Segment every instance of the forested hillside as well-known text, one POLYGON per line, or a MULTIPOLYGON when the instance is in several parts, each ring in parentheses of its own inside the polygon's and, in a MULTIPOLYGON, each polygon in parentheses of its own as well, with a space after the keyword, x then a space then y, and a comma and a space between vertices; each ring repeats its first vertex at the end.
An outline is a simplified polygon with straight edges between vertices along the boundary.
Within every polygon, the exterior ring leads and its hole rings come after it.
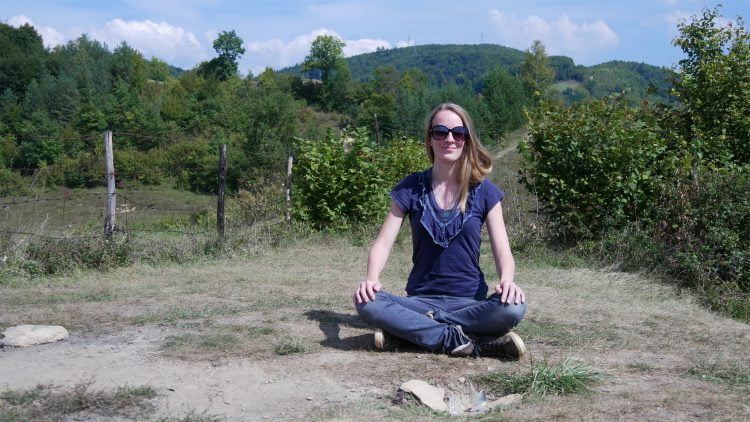
MULTIPOLYGON (((493 44, 475 45, 427 45, 380 50, 347 58, 353 79, 366 82, 373 80, 376 68, 391 67, 402 73, 410 69, 418 69, 426 75, 430 84, 438 88, 453 84, 470 84, 477 92, 481 91, 483 76, 498 66, 514 76, 521 74, 524 58, 524 51, 493 44)), ((625 91, 628 99, 636 101, 648 95, 661 101, 671 101, 669 94, 670 81, 675 77, 674 72, 669 69, 642 63, 619 61, 608 62, 592 66, 576 65, 572 59, 566 56, 549 56, 549 64, 555 71, 554 81, 559 83, 558 90, 569 105, 591 97, 600 98, 613 94, 619 94, 625 91)), ((300 66, 282 69, 281 73, 300 74, 300 66)))

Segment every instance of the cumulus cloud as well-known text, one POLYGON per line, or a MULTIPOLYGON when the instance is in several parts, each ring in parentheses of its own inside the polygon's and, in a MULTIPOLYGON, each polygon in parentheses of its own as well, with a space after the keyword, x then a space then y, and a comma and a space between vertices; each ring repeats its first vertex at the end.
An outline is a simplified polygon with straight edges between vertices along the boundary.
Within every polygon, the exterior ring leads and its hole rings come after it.
POLYGON ((322 35, 331 35, 343 40, 346 44, 343 51, 346 57, 376 51, 378 47, 392 48, 392 44, 386 40, 365 38, 354 40, 347 40, 336 32, 326 28, 321 28, 306 34, 297 36, 288 42, 280 39, 272 39, 264 41, 253 41, 245 44, 247 52, 247 66, 256 74, 262 71, 266 65, 277 69, 294 65, 303 61, 309 52, 314 39, 322 35))
POLYGON ((91 33, 92 37, 107 44, 112 48, 124 41, 147 57, 154 56, 173 64, 184 66, 190 66, 208 57, 209 53, 206 47, 200 43, 193 33, 165 22, 154 22, 149 20, 141 21, 127 21, 117 18, 108 22, 102 27, 93 29, 91 33))
POLYGON ((491 10, 490 15, 491 19, 500 35, 503 43, 515 48, 524 49, 528 48, 534 40, 541 40, 545 45, 549 54, 563 54, 571 56, 578 61, 581 59, 602 51, 615 47, 619 41, 617 34, 602 20, 579 23, 572 20, 565 14, 552 21, 533 15, 521 19, 514 15, 504 14, 498 10, 491 10))
POLYGON ((46 47, 51 48, 66 42, 66 38, 63 34, 51 27, 44 27, 35 25, 30 18, 24 15, 19 15, 8 19, 7 23, 12 26, 17 27, 23 26, 25 23, 35 27, 37 31, 42 37, 43 43, 46 47))

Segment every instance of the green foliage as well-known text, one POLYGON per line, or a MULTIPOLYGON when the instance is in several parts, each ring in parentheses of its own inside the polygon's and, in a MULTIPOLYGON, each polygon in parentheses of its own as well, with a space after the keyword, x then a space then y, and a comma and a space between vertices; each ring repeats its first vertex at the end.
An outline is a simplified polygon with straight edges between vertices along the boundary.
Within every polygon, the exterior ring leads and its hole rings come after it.
POLYGON ((529 175, 524 181, 532 192, 536 193, 543 202, 554 229, 562 238, 573 240, 589 238, 613 227, 622 227, 626 222, 649 217, 649 211, 657 202, 660 187, 668 175, 674 173, 677 164, 674 157, 668 155, 668 140, 661 136, 661 130, 649 110, 630 108, 620 97, 580 104, 568 109, 544 102, 530 125, 528 138, 520 145, 525 162, 524 169, 529 175))
POLYGON ((525 52, 524 59, 520 74, 522 83, 528 98, 535 104, 544 99, 549 95, 549 89, 552 83, 555 79, 555 70, 550 66, 548 57, 546 53, 544 45, 539 40, 535 40, 530 48, 525 52))
POLYGON ((294 181, 295 215, 320 227, 343 228, 358 222, 371 222, 382 217, 387 209, 389 201, 388 192, 401 179, 412 172, 423 169, 429 164, 421 144, 404 138, 392 140, 387 146, 376 145, 368 137, 365 130, 361 128, 350 132, 339 138, 330 133, 324 140, 297 139, 297 149, 294 181))
POLYGON ((20 196, 24 195, 28 192, 26 184, 21 175, 6 168, 0 168, 0 198, 10 196, 20 196))
POLYGON ((700 17, 693 16, 693 21, 679 25, 680 35, 673 43, 682 48, 687 57, 679 62, 681 77, 675 85, 675 93, 684 107, 684 129, 689 131, 696 153, 701 155, 703 160, 720 167, 730 162, 750 165, 750 34, 745 30, 743 20, 739 18, 722 26, 718 23, 719 13, 717 8, 712 10, 705 9, 700 17))
POLYGON ((596 98, 602 98, 614 94, 622 94, 632 104, 637 104, 645 98, 653 99, 657 102, 670 103, 675 100, 670 94, 672 80, 677 80, 678 76, 668 69, 653 66, 649 64, 620 61, 611 61, 580 70, 583 78, 577 79, 583 83, 583 87, 588 94, 596 98))
POLYGON ((490 131, 495 139, 499 139, 504 134, 521 126, 525 119, 522 112, 525 101, 523 87, 518 79, 509 75, 509 74, 499 66, 485 76, 482 91, 482 96, 487 108, 490 131))
POLYGON ((198 68, 198 72, 205 77, 213 77, 221 81, 225 81, 231 77, 236 75, 238 70, 238 60, 245 51, 242 39, 236 35, 235 31, 222 31, 213 43, 214 48, 219 56, 207 62, 201 63, 198 68))
MULTIPOLYGON (((114 156, 114 163, 116 171, 116 178, 123 180, 132 181, 148 185, 157 185, 161 183, 162 177, 162 172, 161 161, 156 154, 150 154, 135 150, 120 150, 114 156)), ((103 173, 98 177, 103 180, 103 173)))
POLYGON ((319 93, 319 101, 324 110, 331 110, 344 111, 349 105, 351 98, 351 73, 342 52, 345 42, 332 35, 320 35, 313 41, 309 55, 305 59, 301 66, 302 71, 317 70, 321 72, 322 87, 319 93))
POLYGON ((308 350, 304 343, 302 343, 296 340, 286 340, 274 346, 274 351, 277 355, 282 356, 293 354, 299 354, 306 353, 308 350))
POLYGON ((302 71, 319 70, 322 72, 322 80, 325 82, 329 76, 331 71, 337 67, 344 59, 343 50, 346 42, 332 35, 320 35, 313 40, 310 52, 303 62, 302 67, 302 71))
POLYGON ((681 103, 676 109, 666 105, 630 107, 623 99, 590 102, 567 109, 545 103, 533 117, 528 140, 521 145, 527 173, 526 183, 541 199, 554 229, 562 239, 573 243, 587 240, 585 248, 628 269, 652 269, 700 292, 705 301, 717 310, 743 320, 750 319, 750 202, 750 144, 746 141, 750 130, 750 36, 746 33, 741 20, 723 27, 718 25, 718 9, 708 10, 679 27, 681 34, 674 42, 687 53, 687 58, 680 61, 680 78, 675 80, 674 92, 681 103))
POLYGON ((17 28, 0 21, 0 93, 8 89, 19 97, 24 95, 29 84, 43 73, 46 57, 41 35, 30 24, 25 24, 17 28))

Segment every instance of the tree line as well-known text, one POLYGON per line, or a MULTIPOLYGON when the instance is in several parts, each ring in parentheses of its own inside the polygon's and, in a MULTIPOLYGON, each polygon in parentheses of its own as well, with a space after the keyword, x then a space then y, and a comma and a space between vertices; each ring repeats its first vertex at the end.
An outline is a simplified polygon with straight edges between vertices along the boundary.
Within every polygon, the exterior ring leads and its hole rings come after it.
POLYGON ((234 31, 222 31, 213 44, 217 56, 177 75, 169 64, 157 58, 148 59, 124 42, 112 49, 86 35, 50 50, 43 46, 40 34, 29 24, 16 28, 0 22, 0 187, 0 195, 23 194, 22 177, 32 175, 46 186, 90 187, 102 185, 101 134, 106 129, 114 131, 118 179, 132 183, 157 184, 169 178, 179 187, 202 192, 213 191, 217 144, 227 144, 230 152, 229 190, 277 179, 284 170, 287 155, 294 152, 294 138, 319 139, 347 128, 364 127, 371 141, 383 145, 399 137, 421 138, 424 117, 437 102, 452 101, 462 104, 474 115, 485 142, 500 143, 503 134, 524 124, 523 108, 532 98, 519 75, 512 75, 499 65, 482 76, 480 90, 472 83, 452 83, 437 87, 429 82, 432 77, 417 69, 398 70, 392 66, 376 68, 371 81, 355 81, 343 55, 344 42, 332 36, 318 36, 301 66, 305 74, 286 74, 267 69, 258 75, 240 76, 237 62, 245 52, 242 41, 234 31))

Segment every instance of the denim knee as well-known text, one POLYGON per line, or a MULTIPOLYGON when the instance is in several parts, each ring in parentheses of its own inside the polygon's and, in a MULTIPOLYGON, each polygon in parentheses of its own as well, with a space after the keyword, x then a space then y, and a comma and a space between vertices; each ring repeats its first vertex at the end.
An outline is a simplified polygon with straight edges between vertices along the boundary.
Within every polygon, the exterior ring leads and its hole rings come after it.
POLYGON ((497 326, 505 327, 508 331, 522 321, 526 311, 526 303, 504 303, 500 302, 500 296, 493 295, 488 300, 488 301, 497 305, 493 307, 489 317, 496 322, 497 326))
POLYGON ((365 303, 355 304, 358 315, 365 321, 376 326, 380 316, 382 313, 383 309, 391 300, 385 292, 376 292, 375 296, 375 300, 365 303))

